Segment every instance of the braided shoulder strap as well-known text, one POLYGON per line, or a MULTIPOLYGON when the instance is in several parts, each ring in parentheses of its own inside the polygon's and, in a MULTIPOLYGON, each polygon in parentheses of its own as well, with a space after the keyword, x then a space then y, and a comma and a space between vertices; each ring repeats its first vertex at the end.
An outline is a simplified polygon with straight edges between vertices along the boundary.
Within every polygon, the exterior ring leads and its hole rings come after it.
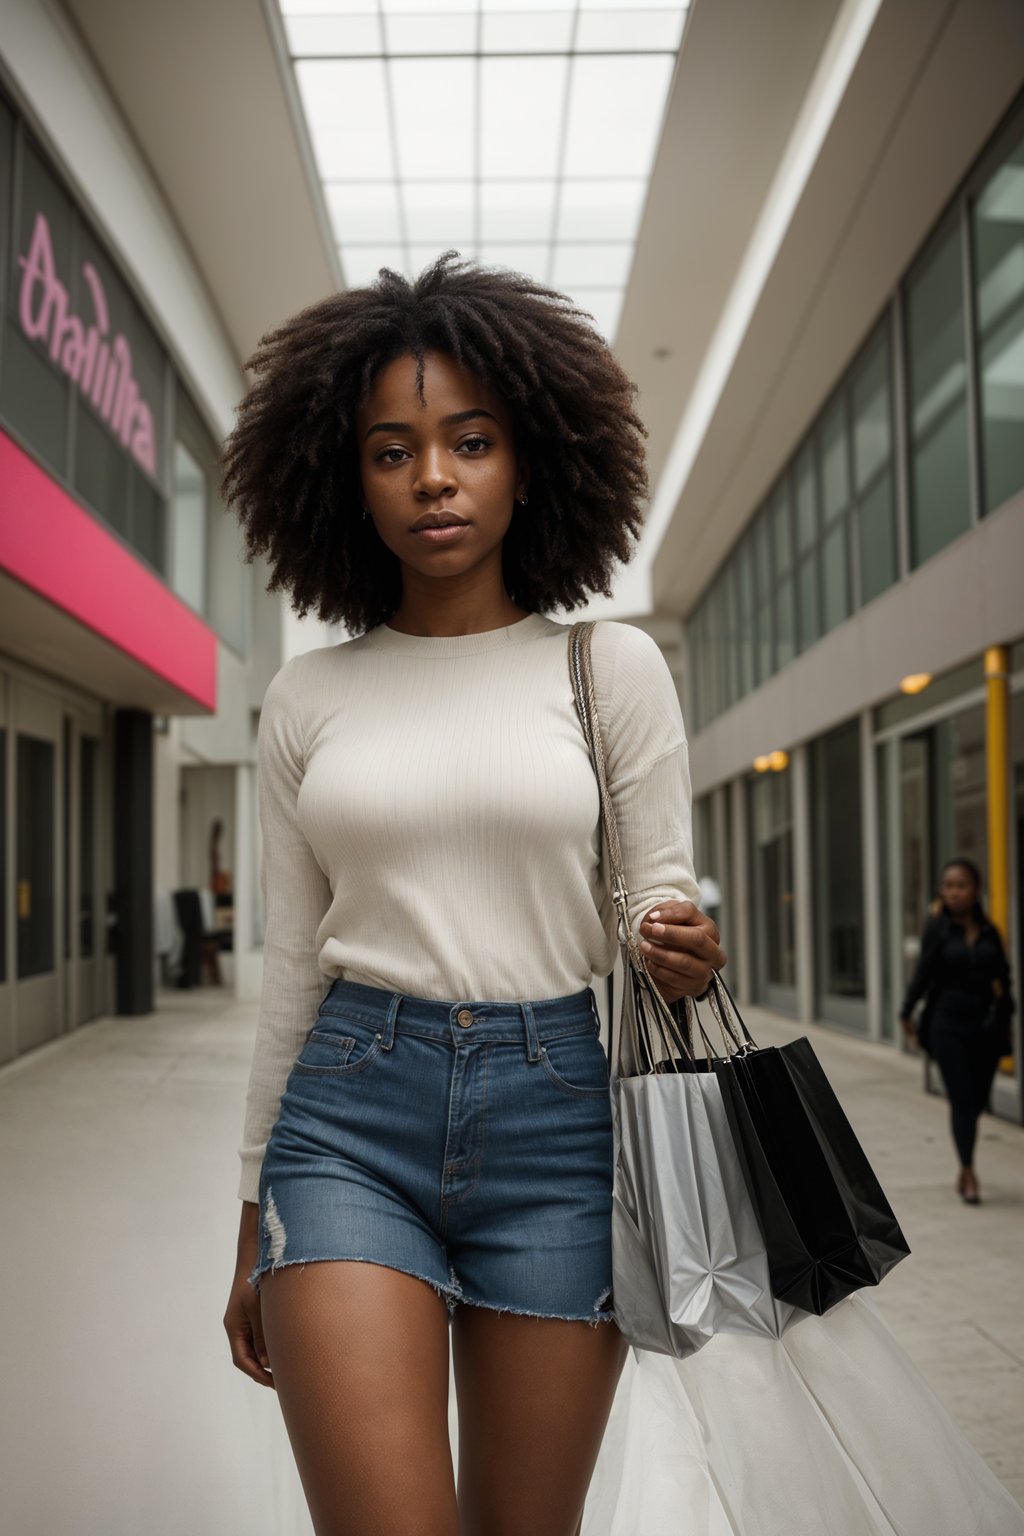
POLYGON ((607 782, 606 755, 597 708, 591 654, 592 621, 576 623, 570 630, 570 662, 577 708, 590 753, 599 791, 602 820, 612 878, 612 896, 619 914, 621 944, 630 937, 627 906, 628 896, 623 867, 616 815, 607 782))
POLYGON ((617 1051, 612 1053, 619 1077, 653 1070, 659 1060, 693 1059, 689 1009, 684 1001, 681 1019, 663 999, 647 968, 646 961, 630 925, 628 907, 629 893, 625 877, 616 814, 607 781, 606 753, 596 701, 591 654, 592 620, 575 623, 569 631, 569 662, 575 702, 597 780, 611 880, 611 893, 618 916, 617 934, 622 955, 625 990, 621 1009, 617 1051))

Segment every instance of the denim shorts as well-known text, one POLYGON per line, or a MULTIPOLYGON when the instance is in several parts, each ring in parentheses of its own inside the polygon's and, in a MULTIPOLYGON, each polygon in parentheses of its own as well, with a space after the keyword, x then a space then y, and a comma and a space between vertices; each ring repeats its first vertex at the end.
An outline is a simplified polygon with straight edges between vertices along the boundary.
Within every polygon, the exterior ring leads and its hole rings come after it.
POLYGON ((611 1221, 613 1154, 609 1069, 592 990, 533 1002, 434 1001, 341 979, 330 988, 291 1071, 265 1154, 260 1181, 260 1247, 250 1281, 258 1291, 262 1275, 281 1266, 333 1260, 366 1261, 402 1271, 428 1283, 447 1301, 450 1315, 463 1303, 519 1314, 594 1322, 611 1320, 611 1221))

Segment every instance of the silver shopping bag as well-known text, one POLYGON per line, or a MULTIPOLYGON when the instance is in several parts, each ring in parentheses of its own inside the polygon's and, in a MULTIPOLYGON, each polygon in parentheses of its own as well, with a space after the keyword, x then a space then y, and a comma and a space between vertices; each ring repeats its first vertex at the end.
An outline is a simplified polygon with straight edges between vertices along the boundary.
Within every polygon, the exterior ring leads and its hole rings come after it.
POLYGON ((613 1301, 616 1322, 632 1346, 678 1357, 690 1355, 719 1332, 779 1337, 799 1310, 772 1297, 764 1242, 737 1157, 717 1075, 701 1070, 671 1070, 618 1079, 613 1087, 616 1161, 612 1219, 613 1301))
MULTIPOLYGON (((614 805, 608 786, 590 653, 591 622, 582 622, 570 629, 569 660, 574 698, 595 770, 623 963, 624 990, 613 1060, 613 1109, 615 1132, 615 1173, 612 1216, 613 1310, 620 1330, 632 1346, 682 1358, 693 1353, 719 1332, 779 1337, 797 1309, 772 1297, 765 1246, 735 1147, 717 1075, 693 1054, 691 1006, 666 1003, 653 981, 630 924, 629 903, 614 805)), ((747 1048, 738 1040, 726 1041, 726 1054, 747 1048)), ((715 1014, 725 1040, 726 1019, 715 1014)))

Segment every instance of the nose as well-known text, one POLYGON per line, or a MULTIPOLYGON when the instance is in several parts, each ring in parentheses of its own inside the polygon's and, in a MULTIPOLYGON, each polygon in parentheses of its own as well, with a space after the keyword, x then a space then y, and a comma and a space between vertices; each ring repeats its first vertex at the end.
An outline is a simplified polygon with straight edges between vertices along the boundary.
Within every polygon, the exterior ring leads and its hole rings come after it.
POLYGON ((421 499, 433 500, 454 493, 457 488, 457 482, 452 468, 450 454, 439 445, 425 448, 420 457, 414 488, 415 494, 421 499))

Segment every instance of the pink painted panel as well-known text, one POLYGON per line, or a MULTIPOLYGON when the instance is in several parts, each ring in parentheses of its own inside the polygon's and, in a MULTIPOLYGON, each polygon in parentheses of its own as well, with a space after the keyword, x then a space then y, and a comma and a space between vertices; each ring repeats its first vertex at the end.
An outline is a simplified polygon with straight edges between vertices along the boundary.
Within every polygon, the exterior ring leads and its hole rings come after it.
POLYGON ((215 633, 39 467, 33 459, 0 430, 0 567, 211 711, 216 709, 217 639, 215 633))

